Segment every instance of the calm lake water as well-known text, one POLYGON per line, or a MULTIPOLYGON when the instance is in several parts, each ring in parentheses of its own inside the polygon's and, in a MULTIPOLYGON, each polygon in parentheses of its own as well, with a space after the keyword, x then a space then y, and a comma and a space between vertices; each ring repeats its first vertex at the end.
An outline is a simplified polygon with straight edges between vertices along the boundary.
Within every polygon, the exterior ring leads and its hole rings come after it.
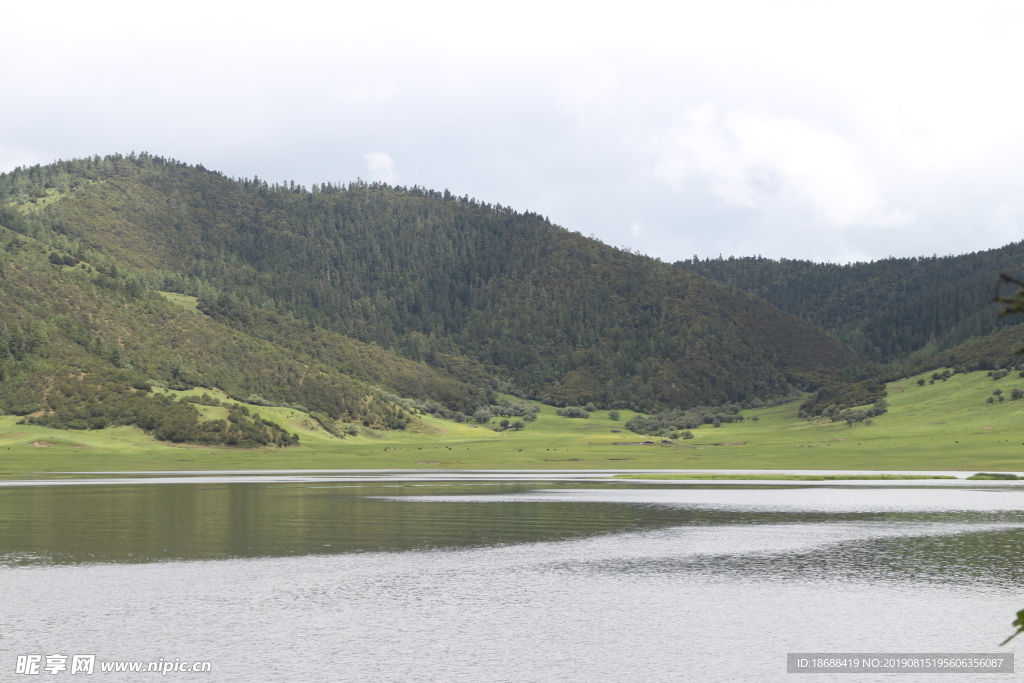
MULTIPOLYGON (((13 678, 17 654, 95 654, 98 660, 211 661, 213 673, 168 673, 166 678, 244 681, 826 681, 836 675, 786 674, 786 652, 1016 652, 1019 644, 1000 649, 1016 610, 1024 606, 1024 485, 964 482, 736 485, 593 481, 583 474, 439 474, 153 477, 0 483, 0 679, 13 678)), ((1020 673, 938 676, 940 680, 1013 681, 1020 673)), ((840 681, 891 680, 891 675, 851 674, 840 681)), ((899 681, 936 681, 936 675, 902 674, 899 681)), ((124 681, 161 677, 152 673, 125 675, 124 681)), ((118 680, 118 674, 96 672, 99 680, 118 680)), ((60 681, 68 672, 40 677, 60 681)))

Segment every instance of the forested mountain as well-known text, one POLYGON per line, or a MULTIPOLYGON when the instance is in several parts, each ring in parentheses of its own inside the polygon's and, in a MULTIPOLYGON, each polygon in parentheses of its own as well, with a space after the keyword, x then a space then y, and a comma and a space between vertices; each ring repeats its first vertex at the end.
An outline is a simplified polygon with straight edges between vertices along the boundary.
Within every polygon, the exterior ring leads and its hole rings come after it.
POLYGON ((1019 273, 1024 265, 1024 241, 995 249, 957 256, 905 258, 890 258, 867 263, 835 264, 785 259, 777 260, 758 257, 677 261, 676 266, 753 294, 831 334, 864 358, 888 363, 930 346, 942 350, 1019 322, 1014 319, 998 317, 999 308, 989 302, 1000 272, 1019 273))
MULTIPOLYGON (((408 407, 398 404, 392 392, 410 397, 437 397, 448 405, 468 410, 481 401, 478 387, 381 349, 306 325, 288 324, 288 338, 262 339, 220 323, 186 304, 173 302, 114 267, 92 264, 55 251, 5 228, 0 230, 0 410, 19 415, 56 410, 44 422, 55 426, 102 427, 111 424, 142 424, 162 438, 215 442, 223 439, 195 433, 198 415, 179 404, 171 405, 148 394, 154 384, 182 390, 197 386, 220 389, 250 404, 292 405, 331 418, 381 428, 404 427, 410 416, 408 407)), ((256 316, 270 338, 283 323, 278 315, 260 312, 256 316)))
POLYGON ((810 325, 758 299, 657 260, 618 250, 553 225, 542 217, 437 191, 360 183, 303 187, 231 179, 207 169, 144 154, 73 160, 0 174, 0 331, 1 396, 9 409, 48 403, 56 377, 106 373, 128 384, 147 380, 216 386, 233 393, 301 403, 335 418, 398 424, 405 418, 388 394, 441 402, 454 410, 484 403, 488 391, 500 388, 563 406, 591 402, 608 407, 677 408, 783 395, 794 387, 812 388, 860 362, 854 354, 810 325), (198 297, 198 314, 164 300, 157 289, 198 297))

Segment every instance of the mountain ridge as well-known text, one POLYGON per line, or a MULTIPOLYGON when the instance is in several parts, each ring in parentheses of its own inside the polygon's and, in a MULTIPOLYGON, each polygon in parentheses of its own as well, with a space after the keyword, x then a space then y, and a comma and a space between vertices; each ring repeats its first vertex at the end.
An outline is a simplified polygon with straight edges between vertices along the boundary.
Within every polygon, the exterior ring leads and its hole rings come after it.
POLYGON ((1001 272, 1019 273, 1024 267, 1024 240, 997 248, 953 256, 892 257, 869 262, 839 264, 787 259, 771 259, 755 256, 677 261, 675 266, 755 295, 821 328, 868 360, 885 364, 930 347, 941 351, 1017 324, 1013 318, 1000 318, 998 307, 991 303, 993 289, 1001 272))
MULTIPOLYGON (((54 344, 79 344, 47 317, 64 289, 100 292, 113 319, 143 321, 145 308, 165 310, 153 297, 160 290, 196 297, 205 322, 175 320, 206 346, 167 334, 167 320, 136 334, 165 341, 192 365, 213 347, 218 354, 209 371, 192 372, 187 381, 219 374, 243 390, 299 403, 305 390, 283 371, 243 380, 231 343, 261 350, 260 368, 318 361, 347 398, 322 399, 319 406, 334 419, 358 420, 365 415, 348 394, 379 396, 377 418, 397 425, 402 408, 380 391, 469 410, 497 389, 559 405, 597 405, 651 410, 775 397, 832 380, 861 362, 852 352, 806 323, 758 299, 648 257, 622 251, 554 225, 539 215, 419 188, 395 188, 383 184, 315 185, 311 189, 230 178, 204 168, 144 154, 72 160, 0 174, 0 226, 6 226, 3 248, 34 254, 6 260, 0 283, 11 306, 32 298, 14 283, 30 276, 59 285, 32 319, 54 344), (49 249, 61 265, 40 261, 49 249)), ((115 342, 130 364, 159 382, 179 381, 157 344, 115 342)), ((67 311, 71 327, 88 325, 75 309, 67 311)), ((13 374, 9 351, 7 377, 28 377, 21 361, 13 374)), ((4 394, 16 391, 8 378, 4 394)))

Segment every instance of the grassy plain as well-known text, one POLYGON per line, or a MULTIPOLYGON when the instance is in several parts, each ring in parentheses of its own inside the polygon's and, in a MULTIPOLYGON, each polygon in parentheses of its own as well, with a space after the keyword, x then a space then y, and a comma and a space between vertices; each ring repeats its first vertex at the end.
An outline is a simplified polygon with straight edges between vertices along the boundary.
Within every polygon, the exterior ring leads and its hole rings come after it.
MULTIPOLYGON (((796 403, 744 412, 748 420, 716 428, 706 425, 694 431, 695 438, 666 445, 617 445, 621 442, 641 442, 648 439, 625 430, 624 423, 634 414, 621 410, 621 421, 610 421, 607 411, 597 411, 587 420, 558 417, 551 406, 542 406, 538 419, 520 431, 493 431, 492 426, 458 424, 424 415, 406 431, 377 432, 361 428, 359 436, 338 440, 325 432, 305 414, 291 409, 256 407, 250 409, 300 435, 302 445, 285 449, 239 449, 170 444, 156 441, 138 429, 125 427, 94 431, 59 431, 16 423, 21 418, 0 415, 0 476, 10 477, 49 472, 242 469, 631 469, 635 468, 763 470, 885 470, 1018 472, 1024 470, 1024 400, 1010 400, 1012 388, 1024 389, 1024 380, 1014 373, 998 381, 978 371, 918 387, 915 377, 889 384, 889 413, 875 418, 872 425, 805 421, 796 416, 796 403), (1005 402, 985 403, 995 389, 1002 389, 1005 402)), ((201 410, 211 419, 223 416, 224 408, 202 406, 201 410)))

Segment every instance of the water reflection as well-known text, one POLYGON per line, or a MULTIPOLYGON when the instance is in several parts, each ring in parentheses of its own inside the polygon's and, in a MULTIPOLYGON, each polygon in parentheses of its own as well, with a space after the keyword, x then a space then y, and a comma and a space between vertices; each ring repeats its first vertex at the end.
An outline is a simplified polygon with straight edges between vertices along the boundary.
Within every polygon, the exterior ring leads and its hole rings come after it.
MULTIPOLYGON (((418 483, 251 482, 115 484, 0 487, 0 631, 0 668, 22 653, 93 652, 105 660, 175 658, 213 662, 217 681, 707 681, 786 681, 785 652, 992 652, 1008 633, 1012 613, 1024 603, 1014 591, 1024 578, 1017 561, 1024 549, 1024 516, 1017 488, 804 487, 660 486, 536 482, 418 483)), ((932 680, 933 676, 900 675, 902 683, 932 680)), ((804 675, 800 682, 831 681, 828 676, 804 675)), ((998 675, 970 677, 973 682, 1004 680, 998 675)))
POLYGON ((863 576, 948 581, 969 580, 1004 585, 1024 579, 1016 561, 1024 547, 1024 510, 1020 509, 1021 491, 1015 488, 980 490, 849 488, 700 486, 646 488, 632 484, 562 485, 501 481, 483 484, 449 483, 201 483, 33 486, 0 488, 0 563, 10 566, 104 562, 129 563, 492 546, 571 539, 611 533, 643 533, 655 559, 619 559, 620 568, 744 576, 863 576), (801 539, 814 539, 810 549, 792 545, 801 539))
MULTIPOLYGON (((130 562, 272 556, 459 547, 545 541, 677 523, 682 521, 677 514, 640 516, 628 506, 559 502, 541 504, 518 502, 489 506, 458 502, 426 506, 378 497, 382 495, 427 494, 441 490, 432 487, 378 486, 331 487, 302 485, 236 483, 232 484, 168 484, 0 488, 0 564, 56 564, 86 562, 130 562)), ((496 495, 521 490, 523 486, 496 484, 485 488, 496 495)), ((456 486, 442 489, 462 491, 469 487, 456 486)))

